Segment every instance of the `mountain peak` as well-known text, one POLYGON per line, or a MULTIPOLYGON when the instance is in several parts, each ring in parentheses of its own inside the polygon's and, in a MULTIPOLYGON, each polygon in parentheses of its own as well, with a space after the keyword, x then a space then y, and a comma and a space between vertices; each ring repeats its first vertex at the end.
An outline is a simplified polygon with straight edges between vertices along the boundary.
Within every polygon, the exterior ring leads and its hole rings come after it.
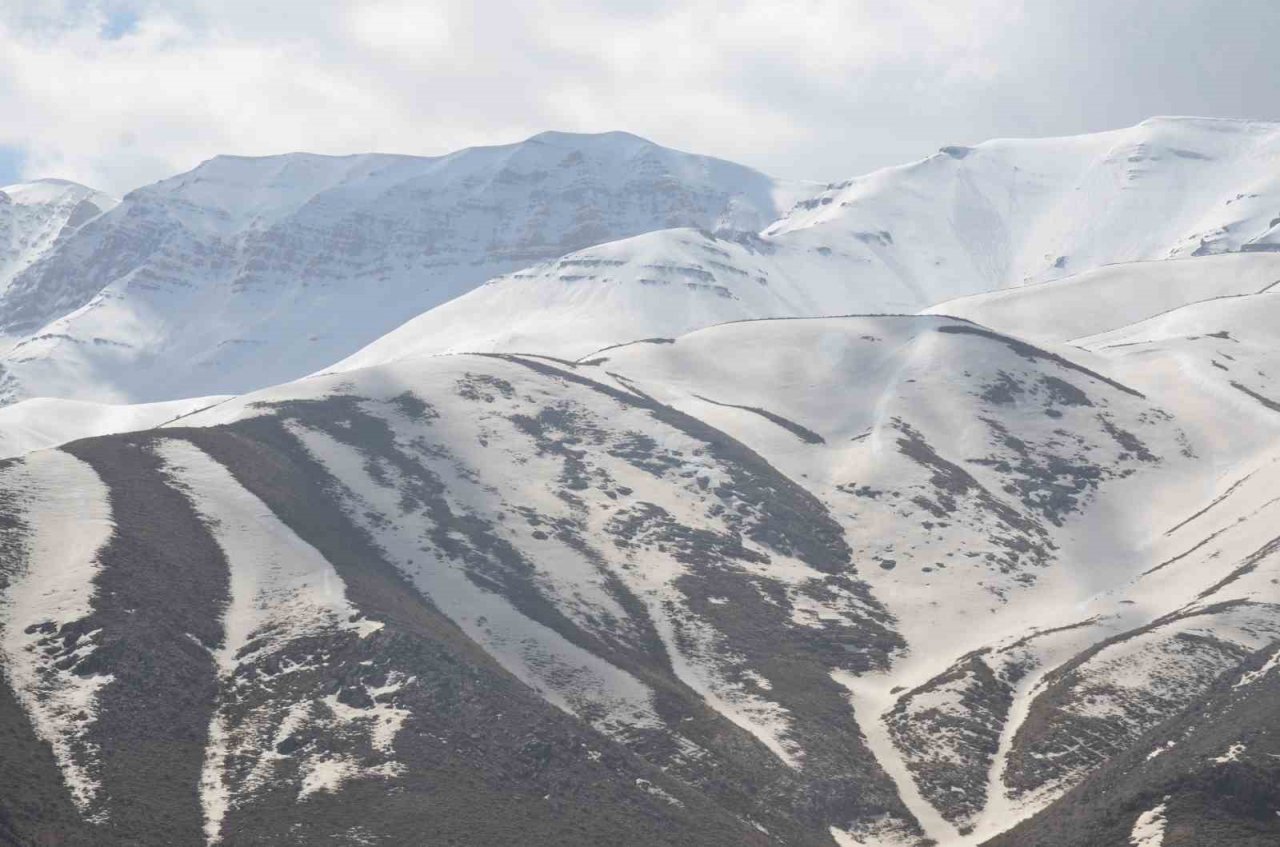
POLYGON ((589 144, 626 142, 637 143, 652 146, 658 146, 655 142, 638 135, 629 132, 618 130, 588 133, 553 130, 546 130, 529 137, 524 143, 538 143, 551 144, 559 146, 579 146, 589 144))
POLYGON ((102 208, 108 208, 117 201, 108 195, 90 187, 70 180, 55 178, 40 178, 0 187, 0 194, 4 194, 16 205, 40 205, 67 201, 76 202, 89 200, 102 208))

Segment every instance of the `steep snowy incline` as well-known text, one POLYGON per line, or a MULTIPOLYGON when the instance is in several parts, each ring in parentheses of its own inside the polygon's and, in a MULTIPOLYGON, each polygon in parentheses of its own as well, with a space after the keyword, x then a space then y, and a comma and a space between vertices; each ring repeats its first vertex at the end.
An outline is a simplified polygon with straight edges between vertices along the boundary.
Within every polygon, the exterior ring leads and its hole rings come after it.
POLYGON ((972 319, 982 325, 1041 342, 1061 342, 1098 357, 1102 370, 1156 397, 1204 447, 1239 457, 1272 445, 1280 422, 1280 360, 1280 255, 1252 253, 1116 265, 1061 280, 946 302, 926 312, 972 319), (1224 416, 1233 423, 1224 428, 1224 416))
POLYGON ((843 256, 832 256, 831 251, 795 250, 785 243, 742 233, 714 233, 689 229, 654 232, 572 253, 556 260, 489 281, 468 294, 422 314, 332 368, 346 370, 417 355, 462 352, 532 352, 574 358, 609 345, 649 337, 668 337, 725 321, 780 316, 840 314, 858 311, 914 311, 918 300, 889 285, 860 287, 843 256))
POLYGON ((798 207, 766 232, 771 235, 794 233, 806 244, 842 242, 861 233, 888 232, 898 249, 892 253, 906 276, 927 282, 932 277, 986 281, 986 290, 1061 277, 1113 263, 1272 248, 1280 215, 1280 123, 1159 117, 1128 129, 1066 138, 995 140, 972 147, 948 147, 926 161, 874 173, 832 188, 798 207))
POLYGON ((63 239, 92 219, 114 207, 119 201, 105 194, 69 181, 48 179, 0 187, 0 297, 7 290, 12 280, 63 239))
POLYGON ((58 396, 107 402, 150 401, 250 389, 298 377, 346 356, 408 319, 497 275, 594 244, 664 228, 682 226, 755 230, 777 217, 792 200, 791 190, 750 169, 715 159, 672 151, 625 133, 594 135, 544 133, 519 144, 466 150, 438 158, 378 155, 339 157, 293 154, 256 159, 219 156, 192 171, 130 193, 118 207, 87 225, 21 274, 0 298, 0 326, 16 340, 4 359, 3 397, 58 396))
POLYGON ((923 311, 927 314, 947 315, 971 320, 996 330, 1013 333, 1023 338, 1062 342, 1110 331, 1201 301, 1254 294, 1280 287, 1280 254, 1229 254, 1167 261, 1115 264, 1058 280, 1001 291, 988 292, 940 303, 923 311))
POLYGON ((861 177, 798 203, 789 214, 753 238, 671 230, 595 247, 498 279, 411 321, 341 364, 342 368, 364 366, 405 356, 467 351, 533 352, 574 358, 591 349, 648 337, 670 337, 719 322, 751 318, 938 311, 983 321, 977 312, 999 317, 993 325, 1023 335, 1068 338, 1052 307, 1070 299, 1068 314, 1117 320, 1106 329, 1194 300, 1274 282, 1280 207, 1280 124, 1158 118, 1127 130, 1070 138, 994 141, 971 148, 948 148, 927 160, 861 177), (1022 297, 1021 285, 1077 275, 1058 298, 1022 297), (1241 254, 1170 266, 1166 280, 1134 263, 1220 254, 1241 254), (1133 286, 1130 296, 1102 292, 1117 286, 1133 286), (966 295, 979 295, 972 301, 935 305, 966 295))

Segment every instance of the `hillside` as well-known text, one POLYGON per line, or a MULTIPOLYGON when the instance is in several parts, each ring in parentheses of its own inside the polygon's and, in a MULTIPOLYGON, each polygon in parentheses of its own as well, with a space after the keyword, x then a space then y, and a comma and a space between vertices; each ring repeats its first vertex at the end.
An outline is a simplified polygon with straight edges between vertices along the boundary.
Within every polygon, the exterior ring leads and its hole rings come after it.
POLYGON ((52 759, 3 796, 44 796, 69 843, 194 843, 202 832, 234 844, 293 837, 316 843, 420 837, 502 840, 518 818, 524 843, 622 843, 977 844, 1022 820, 1039 821, 1109 761, 1128 755, 1189 708, 1210 708, 1221 676, 1244 672, 1280 635, 1270 456, 1280 419, 1256 418, 1232 441, 1204 441, 1171 401, 1111 377, 1104 356, 1034 346, 960 320, 924 316, 744 322, 616 349, 577 365, 518 355, 426 358, 310 379, 226 401, 151 432, 93 439, 10 463, 3 480, 10 515, 5 664, 15 685, 7 736, 33 750, 52 740, 52 759), (101 521, 98 534, 60 534, 67 512, 101 521), (158 744, 173 751, 139 779, 139 757, 158 744), (55 596, 34 589, 52 572, 64 573, 55 596), (423 802, 448 814, 421 816, 423 802))

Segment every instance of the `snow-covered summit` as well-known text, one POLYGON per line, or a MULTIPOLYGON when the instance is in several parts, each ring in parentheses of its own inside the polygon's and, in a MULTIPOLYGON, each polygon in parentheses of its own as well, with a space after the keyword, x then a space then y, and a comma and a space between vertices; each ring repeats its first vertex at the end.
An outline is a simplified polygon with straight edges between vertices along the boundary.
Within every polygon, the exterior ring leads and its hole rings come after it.
MULTIPOLYGON (((1092 299, 1098 309, 1145 315, 1143 303, 1195 299, 1196 286, 1230 285, 1239 274, 1251 281, 1270 272, 1268 262, 1230 255, 1229 261, 1128 274, 1121 264, 1280 250, 1280 124, 1188 118, 1154 118, 1130 129, 1068 138, 997 140, 971 147, 948 147, 924 161, 884 170, 825 189, 752 238, 718 238, 713 234, 671 230, 592 247, 496 280, 403 325, 341 365, 363 366, 404 356, 469 350, 526 351, 578 356, 593 348, 650 336, 673 336, 710 324, 737 319, 865 313, 912 313, 967 294, 996 299, 1029 283, 1101 273, 1099 285, 1136 285, 1131 297, 1092 299), (1161 287, 1164 279, 1182 280, 1176 289, 1161 287)), ((1049 314, 1028 320, 1053 323, 1049 314)))
POLYGON ((898 258, 912 274, 968 275, 986 282, 989 289, 1061 277, 1105 264, 1255 249, 1271 240, 1280 212, 1280 123, 1158 117, 1127 129, 1063 138, 993 140, 971 147, 946 147, 923 161, 878 171, 831 187, 794 210, 767 230, 772 236, 808 230, 810 239, 839 240, 861 232, 884 230, 912 249, 898 258))
POLYGON ((296 377, 338 360, 425 310, 451 299, 489 278, 584 247, 667 227, 760 229, 792 202, 794 191, 755 171, 725 161, 670 150, 631 135, 550 133, 511 145, 470 149, 432 158, 380 154, 329 156, 299 153, 259 158, 220 156, 180 175, 130 193, 123 202, 21 274, 0 300, 0 325, 23 338, 7 354, 7 398, 47 394, 112 402, 240 391, 296 377))
POLYGON ((138 190, 21 274, 0 298, 0 325, 22 336, 5 357, 4 398, 47 395, 116 402, 238 392, 330 367, 374 364, 405 356, 465 351, 519 351, 569 355, 649 336, 672 336, 731 319, 859 313, 914 313, 951 299, 1091 273, 1110 265, 1280 250, 1280 123, 1156 117, 1128 129, 1065 138, 994 140, 971 147, 945 147, 933 157, 817 190, 785 185, 740 165, 664 148, 628 133, 542 133, 517 144, 474 148, 432 158, 393 155, 217 157, 189 172, 138 190))

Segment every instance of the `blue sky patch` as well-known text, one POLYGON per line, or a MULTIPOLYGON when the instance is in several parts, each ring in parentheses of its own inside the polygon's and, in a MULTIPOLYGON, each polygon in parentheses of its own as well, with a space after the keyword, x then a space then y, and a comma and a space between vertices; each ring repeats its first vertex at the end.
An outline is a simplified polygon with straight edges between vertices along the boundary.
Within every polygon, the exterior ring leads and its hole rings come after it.
POLYGON ((21 148, 0 144, 0 185, 8 185, 19 181, 25 154, 21 148))
POLYGON ((139 16, 136 11, 125 8, 119 8, 109 12, 107 19, 100 31, 100 36, 107 40, 117 40, 135 31, 139 22, 139 16))

